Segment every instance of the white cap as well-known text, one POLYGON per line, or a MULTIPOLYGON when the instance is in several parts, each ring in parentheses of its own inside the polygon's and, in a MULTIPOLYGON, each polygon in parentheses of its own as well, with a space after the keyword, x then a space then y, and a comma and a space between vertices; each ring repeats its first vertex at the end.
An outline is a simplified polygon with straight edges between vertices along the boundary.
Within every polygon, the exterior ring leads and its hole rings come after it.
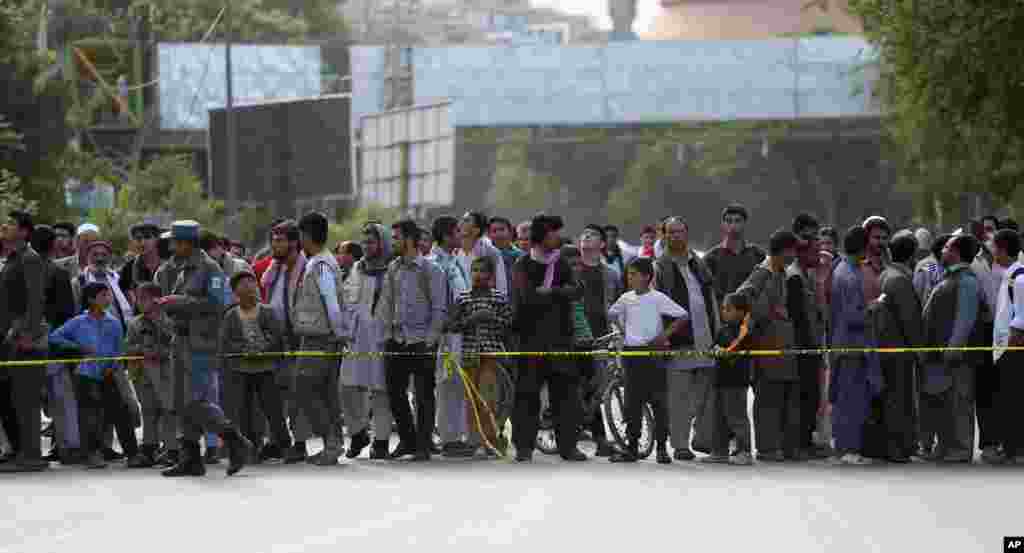
POLYGON ((100 230, 98 226, 94 224, 90 223, 84 223, 78 227, 76 232, 76 236, 89 232, 100 234, 100 230))

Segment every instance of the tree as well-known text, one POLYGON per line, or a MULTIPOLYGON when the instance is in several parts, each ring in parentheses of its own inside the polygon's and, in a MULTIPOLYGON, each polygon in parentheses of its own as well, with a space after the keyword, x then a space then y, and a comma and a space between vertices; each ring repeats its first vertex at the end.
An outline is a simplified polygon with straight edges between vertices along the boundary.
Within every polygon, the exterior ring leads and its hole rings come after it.
POLYGON ((882 97, 887 109, 887 126, 894 145, 893 154, 902 167, 904 184, 920 195, 922 215, 934 220, 933 205, 949 213, 952 202, 966 193, 988 193, 1002 203, 1014 202, 1024 206, 1024 190, 1017 186, 1024 174, 1024 92, 1024 81, 1019 70, 1024 64, 1024 2, 990 2, 983 0, 850 0, 851 11, 863 19, 868 38, 878 47, 877 65, 881 73, 882 97))

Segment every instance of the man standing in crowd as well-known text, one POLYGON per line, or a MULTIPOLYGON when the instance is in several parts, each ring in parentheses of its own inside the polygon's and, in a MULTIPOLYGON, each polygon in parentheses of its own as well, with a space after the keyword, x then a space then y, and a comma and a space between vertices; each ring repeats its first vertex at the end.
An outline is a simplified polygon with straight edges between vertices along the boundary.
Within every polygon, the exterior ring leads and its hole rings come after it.
MULTIPOLYGON (((960 234, 948 241, 942 251, 942 261, 946 268, 946 276, 934 290, 924 309, 925 345, 958 348, 980 344, 981 330, 979 315, 982 309, 983 296, 982 286, 969 264, 978 253, 977 241, 970 235, 960 234)), ((942 450, 937 458, 948 463, 969 463, 973 460, 974 444, 974 359, 960 351, 949 350, 942 353, 925 353, 924 363, 927 374, 923 391, 937 399, 933 414, 937 419, 938 443, 942 450)))
MULTIPOLYGON (((718 325, 718 305, 714 293, 712 275, 700 258, 689 248, 687 223, 680 217, 669 217, 665 223, 666 249, 654 264, 655 289, 666 295, 690 314, 690 321, 683 333, 669 337, 672 350, 711 351, 718 325)), ((694 460, 694 455, 690 448, 691 427, 696 419, 698 427, 705 415, 710 388, 714 359, 709 357, 683 356, 668 360, 668 401, 672 444, 675 450, 674 458, 681 461, 694 460)), ((705 435, 710 444, 711 432, 705 435)))
MULTIPOLYGON (((525 351, 572 351, 574 331, 571 302, 581 299, 582 291, 574 280, 571 267, 560 256, 561 239, 560 232, 564 225, 560 217, 541 214, 531 221, 529 239, 532 246, 529 255, 518 260, 513 269, 512 303, 516 319, 515 327, 520 339, 520 347, 525 351)), ((513 436, 517 462, 531 462, 536 442, 539 419, 541 386, 547 382, 550 401, 555 414, 556 436, 561 457, 568 461, 584 461, 588 458, 577 448, 579 417, 578 386, 580 380, 572 361, 549 357, 529 357, 524 360, 516 386, 515 408, 513 418, 513 436)))
MULTIPOLYGON (((864 426, 868 418, 872 399, 880 393, 882 385, 878 354, 841 353, 832 355, 831 376, 829 390, 832 406, 832 427, 838 462, 842 464, 860 465, 870 463, 862 455, 864 426)), ((844 348, 865 348, 873 345, 866 334, 866 292, 864 261, 868 232, 862 225, 851 227, 844 239, 845 258, 835 269, 831 286, 831 346, 844 348)))
MULTIPOLYGON (((796 459, 800 443, 800 409, 799 378, 796 360, 788 356, 757 357, 754 361, 754 420, 758 459, 771 462, 781 462, 787 459, 796 459)), ((769 255, 751 274, 737 291, 749 298, 752 308, 751 314, 753 327, 752 334, 758 349, 791 349, 794 345, 794 327, 790 317, 786 268, 796 259, 797 237, 790 231, 780 230, 772 234, 769 241, 769 255)), ((797 288, 796 293, 803 294, 802 288, 797 288)))
MULTIPOLYGON (((603 252, 606 246, 605 231, 598 225, 591 224, 586 226, 578 241, 581 266, 579 277, 583 290, 583 302, 585 315, 592 334, 596 337, 604 336, 611 331, 608 318, 608 311, 622 292, 620 284, 623 280, 620 274, 604 262, 603 252)), ((597 446, 597 456, 607 456, 611 454, 611 448, 606 439, 604 421, 600 409, 596 409, 589 429, 597 446)), ((579 361, 583 382, 603 382, 605 377, 602 363, 597 362, 591 357, 581 357, 579 361)), ((599 393, 601 390, 588 390, 599 393)))
POLYGON ((88 263, 71 283, 79 313, 89 307, 83 304, 81 292, 89 282, 100 282, 107 285, 114 299, 108 313, 122 324, 122 333, 127 330, 127 323, 134 315, 131 303, 120 285, 119 274, 110 267, 112 253, 112 247, 110 243, 103 241, 96 241, 89 244, 86 254, 88 263))
POLYGON ((249 265, 242 259, 235 257, 225 246, 226 240, 209 230, 205 230, 201 233, 200 240, 200 248, 218 264, 229 280, 237 274, 244 272, 251 272, 249 265))
MULTIPOLYGON (((50 461, 60 461, 66 464, 76 462, 79 456, 78 451, 80 447, 77 405, 74 394, 73 365, 54 363, 47 366, 47 387, 49 399, 48 409, 49 415, 53 420, 54 434, 53 439, 54 447, 46 459, 50 461)), ((43 258, 45 278, 44 296, 45 300, 44 315, 46 321, 51 329, 58 328, 77 313, 70 278, 66 272, 58 268, 54 262, 57 255, 56 240, 56 233, 53 228, 45 225, 37 225, 32 233, 31 247, 43 258)))
POLYGON ((400 442, 391 456, 396 459, 412 454, 417 462, 430 460, 435 416, 435 354, 446 318, 446 309, 448 300, 444 273, 436 265, 420 255, 417 247, 420 231, 413 221, 406 219, 392 224, 392 241, 397 258, 391 262, 384 278, 384 287, 380 300, 380 316, 385 327, 386 352, 396 355, 388 359, 386 379, 390 404, 398 426, 400 442), (410 376, 414 379, 417 410, 415 423, 407 393, 410 376))
MULTIPOLYGON (((912 284, 912 265, 917 248, 917 240, 909 230, 895 234, 890 246, 892 264, 887 265, 881 276, 881 295, 869 308, 869 315, 879 348, 911 348, 923 345, 921 316, 922 308, 912 284)), ((884 384, 882 417, 886 430, 886 457, 890 462, 907 463, 915 452, 914 409, 915 358, 913 354, 900 353, 880 356, 880 363, 884 384)))
MULTIPOLYGON (((464 389, 462 378, 458 371, 447 372, 442 359, 438 359, 437 378, 440 382, 438 393, 438 427, 442 443, 442 454, 446 456, 459 457, 472 456, 475 448, 460 439, 469 429, 469 422, 466 415, 464 389)), ((457 251, 459 246, 460 229, 458 220, 450 216, 442 216, 434 221, 432 233, 435 244, 428 259, 437 265, 445 275, 447 293, 445 303, 446 310, 450 311, 459 295, 470 289, 470 273, 460 262, 457 251)), ((456 354, 460 353, 462 337, 460 333, 447 333, 442 336, 442 350, 456 354)))
MULTIPOLYGON (((300 232, 294 220, 284 220, 271 230, 271 262, 263 274, 261 284, 267 303, 273 308, 275 316, 283 322, 285 347, 290 351, 299 350, 299 340, 295 330, 295 315, 294 310, 300 279, 306 269, 307 259, 302 251, 300 232)), ((285 454, 285 463, 304 462, 308 458, 306 442, 311 436, 309 421, 304 411, 299 408, 301 401, 298 390, 297 374, 299 359, 282 359, 278 374, 278 382, 282 389, 282 397, 286 413, 290 422, 294 440, 293 448, 285 454)), ((278 452, 266 451, 264 457, 278 452)))
MULTIPOLYGON (((300 342, 300 351, 339 352, 349 334, 342 317, 342 307, 339 300, 342 287, 341 274, 335 258, 325 247, 328 236, 328 220, 323 214, 314 212, 303 216, 298 225, 307 262, 295 297, 293 329, 300 342)), ((297 365, 300 410, 304 410, 315 434, 320 435, 324 441, 324 450, 311 460, 321 466, 335 466, 342 451, 342 444, 335 425, 340 413, 337 358, 331 357, 301 359, 297 365)))
POLYGON ((55 251, 53 259, 58 260, 75 255, 74 239, 76 232, 76 228, 72 223, 66 222, 59 222, 53 225, 53 229, 57 237, 54 247, 55 251))
POLYGON ((531 249, 530 236, 531 221, 525 221, 516 226, 516 244, 519 249, 524 252, 524 256, 528 255, 531 249))
MULTIPOLYGON (((226 305, 228 282, 220 268, 199 246, 200 224, 194 221, 177 221, 172 226, 172 242, 173 258, 162 265, 154 277, 165 295, 158 301, 176 328, 172 356, 175 379, 175 409, 183 414, 185 435, 180 463, 164 472, 168 476, 182 476, 199 472, 196 463, 205 472, 200 455, 198 442, 193 430, 196 423, 188 423, 185 407, 199 403, 203 405, 202 409, 213 418, 219 400, 218 379, 216 373, 219 364, 215 357, 218 348, 219 326, 226 305)), ((207 450, 217 447, 216 435, 207 434, 207 450)), ((218 427, 211 424, 210 428, 216 432, 218 427)))
POLYGON ((505 266, 504 267, 509 285, 506 289, 506 291, 510 288, 512 267, 517 260, 525 254, 523 250, 519 249, 514 242, 515 236, 511 221, 503 217, 495 217, 490 219, 488 235, 491 241, 501 254, 505 266))
POLYGON ((68 272, 72 279, 77 278, 82 269, 88 264, 87 254, 89 246, 91 243, 100 239, 100 228, 91 223, 84 223, 77 228, 75 239, 75 253, 68 257, 61 259, 56 262, 58 266, 68 272))
POLYGON ((726 294, 734 292, 766 257, 765 252, 759 247, 746 241, 745 236, 745 227, 749 220, 749 213, 743 205, 733 204, 726 207, 722 213, 722 222, 723 242, 709 250, 703 259, 714 280, 716 299, 720 304, 726 294))
MULTIPOLYGON (((818 288, 819 282, 816 273, 821 259, 818 238, 820 225, 814 217, 808 214, 800 214, 795 218, 792 229, 798 239, 797 258, 787 269, 788 310, 794 325, 796 348, 820 349, 825 335, 824 312, 818 288)), ((821 395, 820 374, 823 362, 822 355, 802 355, 795 359, 799 374, 800 414, 800 433, 799 440, 800 456, 810 458, 827 458, 827 452, 814 447, 813 435, 817 425, 817 414, 821 395)))
POLYGON ((119 272, 119 284, 121 289, 129 298, 135 306, 134 292, 136 287, 146 282, 153 282, 155 274, 161 263, 157 246, 160 230, 157 225, 148 222, 144 222, 132 226, 129 232, 132 240, 138 244, 139 254, 129 260, 124 264, 119 272))
POLYGON ((625 278, 626 267, 631 259, 623 250, 620 243, 620 231, 618 227, 613 225, 608 225, 603 228, 606 237, 605 262, 617 270, 624 280, 625 278))
POLYGON ((997 261, 1009 259, 1014 261, 1008 268, 999 288, 993 340, 994 351, 993 356, 999 373, 1000 393, 997 399, 1000 435, 1003 446, 1003 461, 1024 466, 1024 425, 1020 424, 1024 417, 1024 404, 1019 396, 1024 387, 1024 373, 1021 369, 1024 351, 1005 351, 1005 347, 1024 347, 1024 264, 1017 260, 1021 252, 1021 238, 1019 232, 1007 228, 997 232, 993 241, 993 254, 997 261))
POLYGON ((358 242, 350 241, 346 241, 339 244, 335 252, 337 261, 342 272, 343 279, 347 279, 354 265, 363 258, 364 253, 363 249, 358 242))
MULTIPOLYGON (((28 212, 12 211, 3 225, 3 240, 9 252, 0 274, 0 337, 3 341, 3 359, 13 361, 45 358, 48 346, 48 327, 44 317, 45 309, 44 287, 46 267, 43 258, 27 243, 34 230, 33 218, 28 212)), ((0 465, 0 472, 27 472, 45 470, 49 464, 42 458, 40 437, 42 400, 41 391, 45 385, 46 368, 42 366, 0 368, 0 419, 16 454, 13 460, 0 465)))
MULTIPOLYGON (((979 446, 982 451, 982 460, 987 463, 997 463, 1001 461, 999 427, 997 401, 1000 391, 999 375, 992 356, 975 356, 978 364, 975 371, 975 393, 979 439, 979 446)), ((981 219, 984 240, 979 246, 979 252, 971 264, 972 269, 978 277, 983 292, 984 308, 978 323, 982 325, 982 332, 987 336, 993 335, 994 327, 994 315, 996 311, 998 291, 1009 266, 1014 260, 1005 257, 1001 259, 994 257, 993 242, 999 223, 998 218, 989 214, 981 219)))
POLYGON ((918 262, 915 268, 913 278, 914 288, 922 305, 927 302, 933 289, 941 282, 944 270, 941 264, 941 252, 947 241, 953 236, 949 234, 942 234, 933 241, 930 250, 930 255, 918 262))
POLYGON ((380 315, 380 300, 384 285, 384 278, 392 258, 391 235, 383 225, 368 222, 363 229, 363 249, 365 256, 356 263, 344 284, 344 308, 350 321, 350 351, 356 355, 344 358, 342 364, 342 404, 351 439, 346 457, 352 459, 357 458, 370 442, 369 428, 371 411, 373 420, 373 442, 370 459, 387 459, 393 421, 386 383, 386 359, 359 356, 384 351, 386 330, 380 315))

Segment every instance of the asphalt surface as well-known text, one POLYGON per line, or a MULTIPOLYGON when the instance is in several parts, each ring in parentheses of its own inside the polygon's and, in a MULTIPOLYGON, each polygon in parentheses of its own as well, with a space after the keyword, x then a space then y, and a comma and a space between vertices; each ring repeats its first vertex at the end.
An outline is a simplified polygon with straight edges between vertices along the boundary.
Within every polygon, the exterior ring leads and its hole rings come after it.
POLYGON ((264 553, 335 552, 358 546, 362 551, 397 551, 414 544, 432 551, 450 544, 464 551, 519 550, 627 551, 651 546, 694 551, 888 551, 1002 551, 1002 536, 1024 534, 1024 515, 1019 498, 1024 494, 1024 467, 906 465, 902 466, 834 467, 823 462, 735 467, 694 463, 615 465, 598 459, 572 464, 538 454, 531 465, 501 461, 436 459, 429 463, 347 460, 337 467, 268 464, 247 468, 234 477, 224 477, 224 465, 210 468, 206 478, 165 479, 154 469, 130 470, 115 464, 100 472, 56 465, 47 473, 0 475, 0 553, 127 551, 143 553, 204 551, 264 553))

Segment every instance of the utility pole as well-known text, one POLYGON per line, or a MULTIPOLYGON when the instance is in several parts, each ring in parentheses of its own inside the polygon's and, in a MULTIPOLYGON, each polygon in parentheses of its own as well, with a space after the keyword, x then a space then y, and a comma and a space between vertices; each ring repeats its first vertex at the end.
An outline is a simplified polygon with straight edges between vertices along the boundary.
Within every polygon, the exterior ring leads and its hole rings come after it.
POLYGON ((233 77, 232 60, 233 31, 232 0, 226 0, 224 19, 226 28, 225 55, 226 85, 226 109, 225 113, 226 121, 226 172, 226 200, 225 204, 227 217, 225 223, 225 232, 234 239, 238 238, 235 230, 238 210, 237 169, 237 128, 234 111, 233 90, 232 75, 233 77))

